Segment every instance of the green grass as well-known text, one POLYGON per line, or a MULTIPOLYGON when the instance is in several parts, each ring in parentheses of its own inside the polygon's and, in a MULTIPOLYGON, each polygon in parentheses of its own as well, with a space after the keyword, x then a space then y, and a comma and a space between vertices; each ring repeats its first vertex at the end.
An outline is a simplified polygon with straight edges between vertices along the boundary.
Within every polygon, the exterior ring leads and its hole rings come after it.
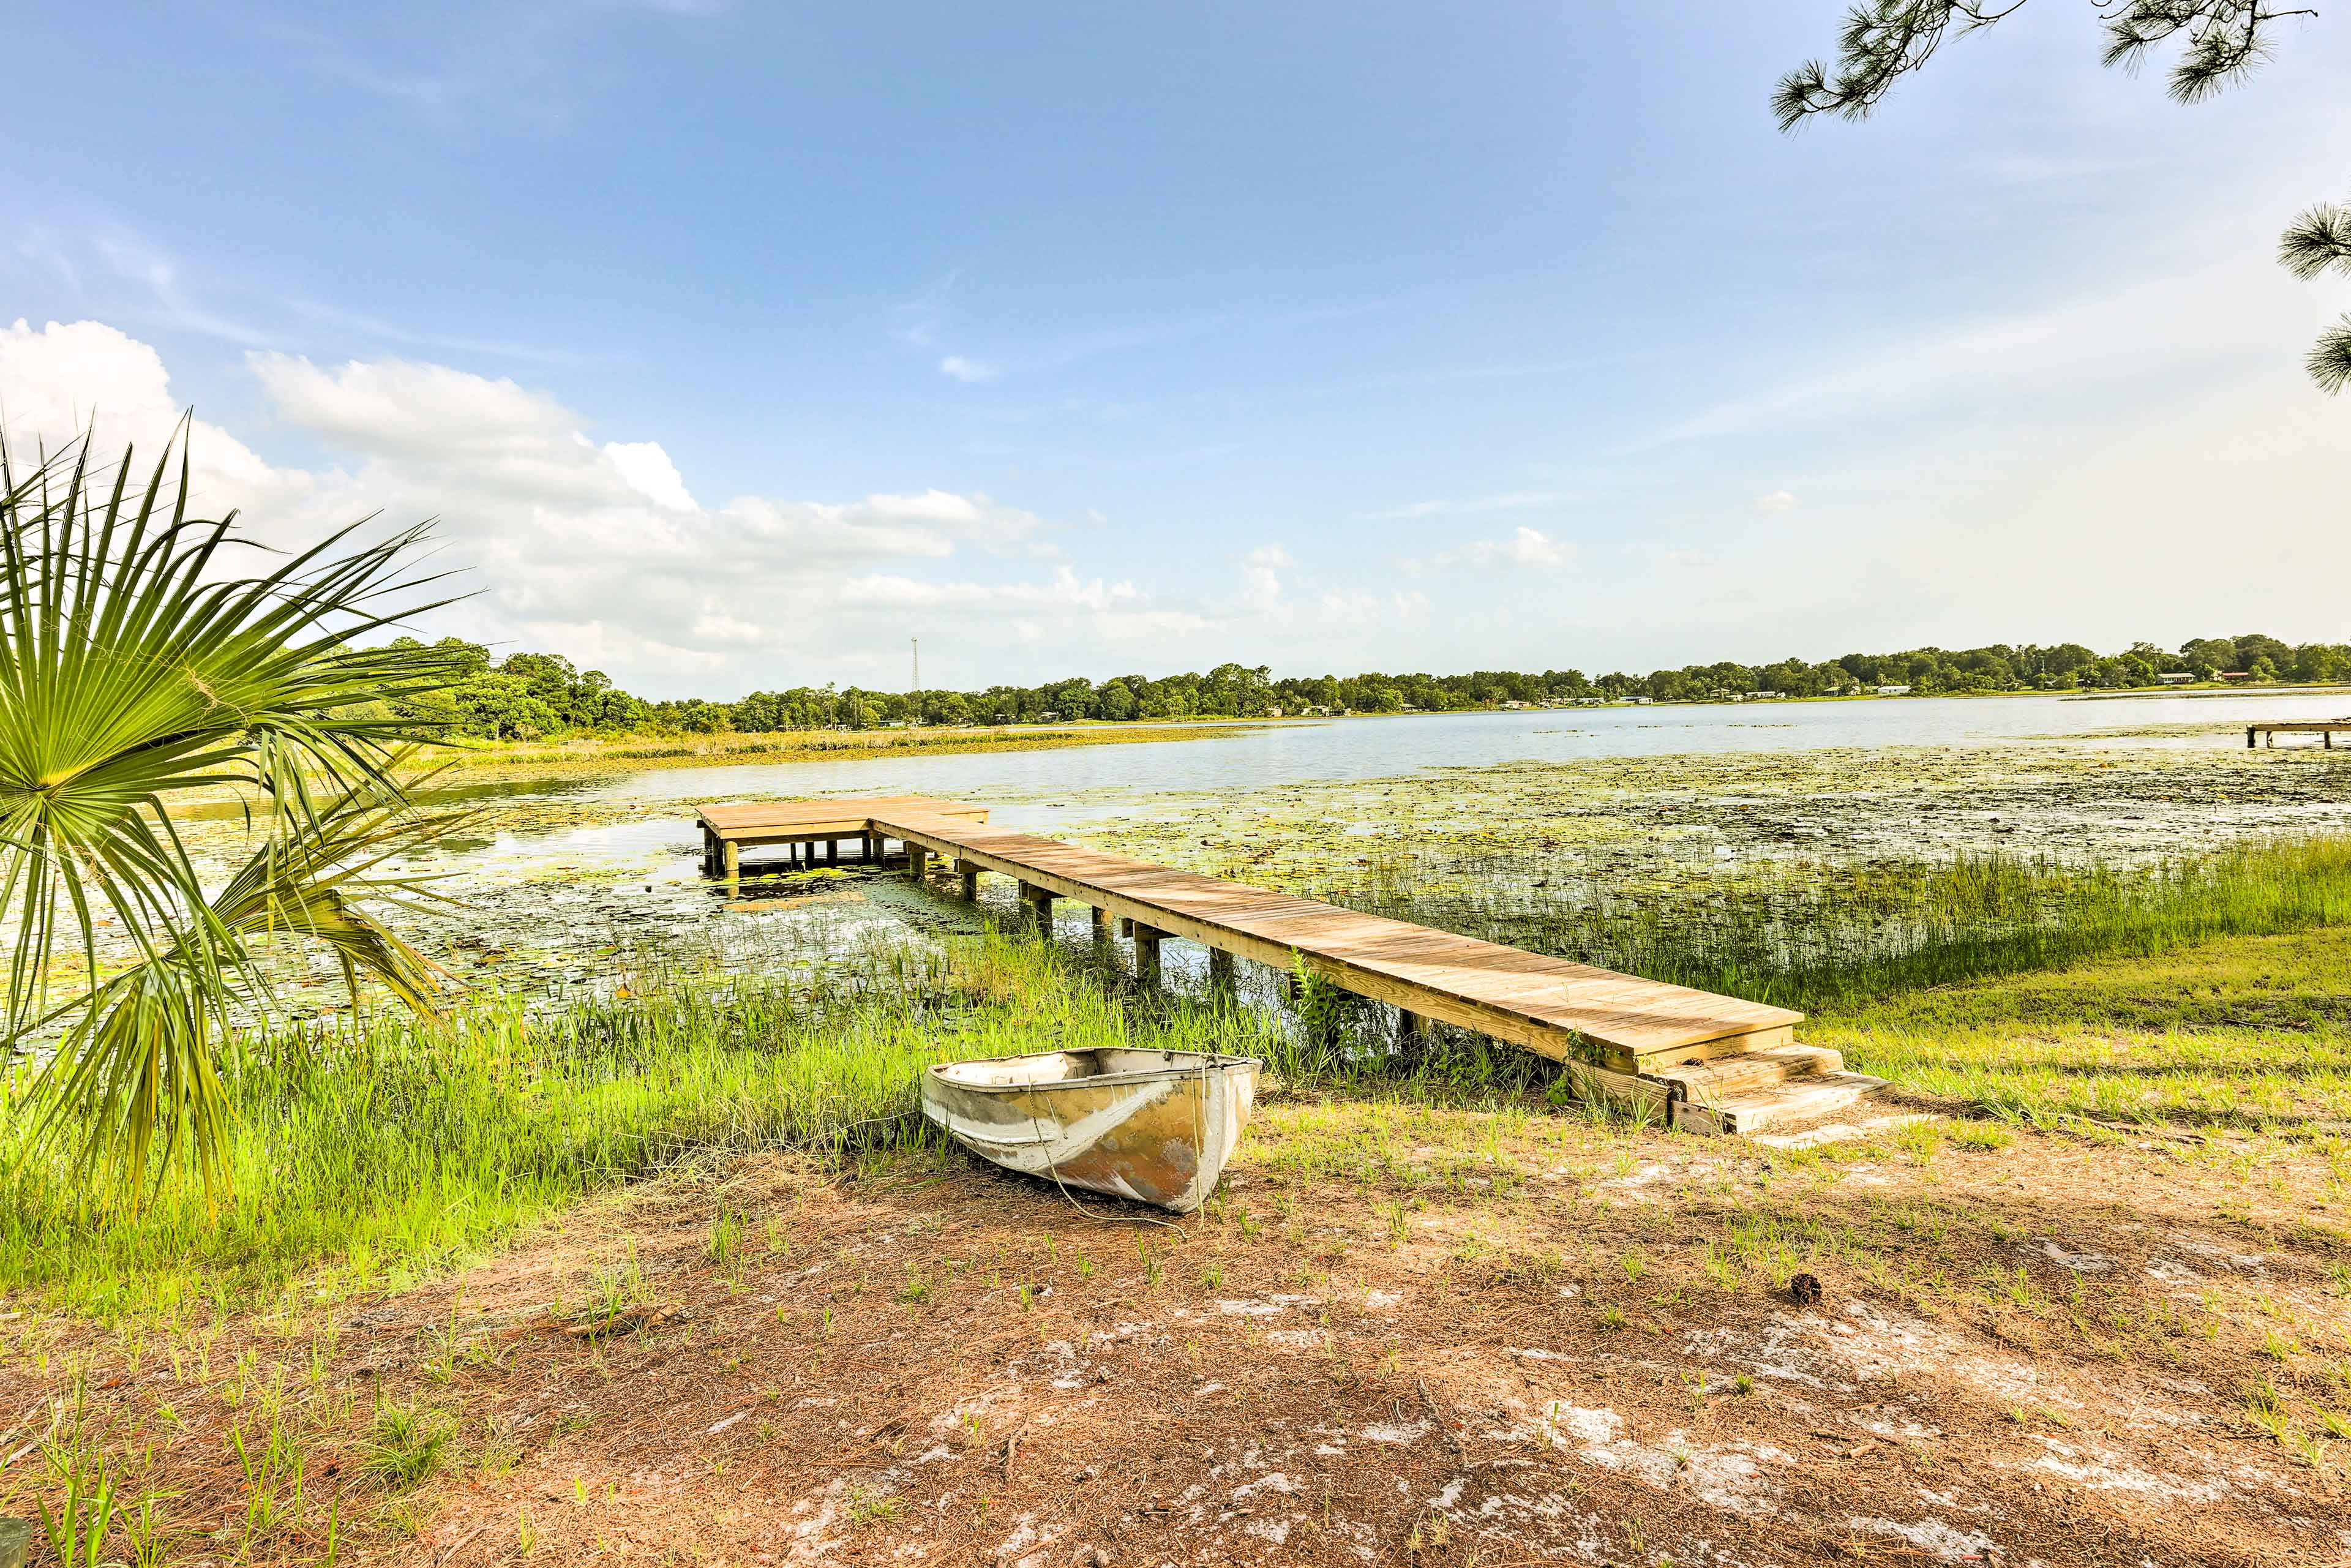
POLYGON ((2334 837, 2260 843, 2136 867, 1971 854, 1949 861, 1840 867, 1795 859, 1715 876, 1677 876, 1628 886, 1575 879, 1531 884, 1522 864, 1450 859, 1440 866, 1401 858, 1375 862, 1360 883, 1324 892, 1337 903, 1659 979, 1813 1011, 1984 977, 2047 970, 2105 956, 2152 956, 2225 936, 2277 934, 2351 923, 2351 839, 2334 837))
POLYGON ((1810 1042, 1839 1048, 1855 1067, 2031 1120, 2074 1113, 2103 1120, 2232 1124, 2282 1131, 2318 1124, 2351 1122, 2351 1002, 2342 980, 2351 970, 2351 929, 2338 927, 2273 936, 2232 936, 2154 955, 2109 956, 2064 968, 1901 993, 1815 1015, 1803 1030, 1810 1042))
POLYGON ((684 986, 645 998, 534 1018, 514 1004, 486 1005, 437 1031, 386 1025, 355 1050, 345 1040, 319 1050, 278 1040, 231 1071, 233 1194, 214 1215, 191 1184, 169 1178, 141 1215, 98 1210, 68 1168, 32 1151, 24 1104, 0 1109, 0 1289, 105 1319, 247 1302, 299 1279, 327 1293, 391 1285, 449 1266, 589 1193, 710 1153, 782 1147, 840 1148, 923 1140, 915 1091, 920 1069, 939 1060, 1127 1044, 1182 1051, 1277 1046, 1268 1021, 1202 1003, 1132 1007, 1049 947, 989 938, 957 944, 949 958, 886 957, 833 968, 817 991, 783 985, 684 986))
MULTIPOLYGON (((1235 1006, 1227 997, 1140 994, 1082 951, 993 936, 829 962, 814 980, 681 981, 640 998, 546 1016, 492 1001, 436 1030, 386 1023, 362 1041, 265 1041, 231 1070, 233 1192, 215 1213, 192 1186, 168 1179, 140 1216, 101 1210, 67 1169, 32 1149, 23 1102, 0 1103, 0 1291, 105 1320, 197 1317, 299 1290, 327 1297, 402 1283, 458 1263, 589 1194, 708 1155, 782 1146, 839 1153, 927 1141, 914 1095, 920 1068, 940 1060, 1123 1044, 1256 1053, 1294 1085, 1397 1108, 1475 1103, 1573 1114, 1552 1063, 1451 1029, 1418 1051, 1393 1050, 1392 1014, 1314 982, 1302 983, 1293 1020, 1235 1006)), ((2289 1130, 2351 1116, 2351 1011, 2338 979, 2351 966, 2351 844, 2316 841, 2241 850, 2146 873, 1987 861, 1833 873, 1814 868, 1681 888, 1531 899, 1502 888, 1446 903, 1391 877, 1384 894, 1416 918, 1657 976, 1807 1006, 1806 1039, 1844 1050, 1854 1066, 1976 1102, 2017 1120, 2174 1120, 2289 1130)), ((722 1266, 746 1241, 723 1216, 708 1243, 722 1266)))

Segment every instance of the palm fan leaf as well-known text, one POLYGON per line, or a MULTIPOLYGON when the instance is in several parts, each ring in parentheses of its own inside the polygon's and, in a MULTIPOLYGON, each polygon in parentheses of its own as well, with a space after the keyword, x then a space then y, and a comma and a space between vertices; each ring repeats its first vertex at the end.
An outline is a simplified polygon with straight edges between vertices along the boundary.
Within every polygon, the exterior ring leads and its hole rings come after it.
POLYGON ((324 805, 314 824, 269 837, 244 861, 173 945, 101 982, 89 997, 64 1004, 48 1021, 70 1020, 38 1085, 47 1102, 45 1134, 78 1140, 77 1158, 98 1184, 133 1194, 183 1151, 211 1188, 222 1166, 226 1121, 218 1068, 230 1037, 221 1027, 224 998, 208 984, 214 974, 230 973, 243 982, 226 999, 266 1001, 269 981, 256 961, 265 946, 291 939, 319 943, 334 955, 356 1005, 364 980, 377 983, 413 1010, 436 1014, 449 977, 360 907, 360 900, 406 904, 436 897, 427 879, 392 867, 424 839, 461 829, 474 812, 422 814, 355 790, 324 805), (222 944, 225 951, 202 955, 203 944, 222 944))
POLYGON ((351 977, 366 970, 413 1005, 426 998, 414 956, 348 904, 367 878, 352 870, 429 828, 409 808, 410 727, 387 716, 386 701, 450 685, 456 674, 432 647, 364 645, 386 626, 448 602, 439 576, 413 570, 427 530, 409 528, 369 542, 355 525, 240 576, 229 565, 255 547, 235 531, 234 512, 211 519, 191 514, 185 423, 139 486, 130 452, 107 473, 93 465, 89 437, 21 475, 0 444, 0 919, 8 922, 11 967, 0 1040, 10 1045, 74 1012, 50 1071, 64 1103, 94 1115, 90 1135, 130 1138, 109 1156, 124 1171, 144 1172, 155 1127, 187 1129, 209 1176, 220 1126, 217 1058, 232 999, 255 980, 251 940, 278 930, 329 943, 351 977), (216 894, 208 894, 168 808, 199 791, 239 796, 266 836, 262 850, 216 894), (101 983, 97 927, 104 920, 136 949, 137 966, 101 983))

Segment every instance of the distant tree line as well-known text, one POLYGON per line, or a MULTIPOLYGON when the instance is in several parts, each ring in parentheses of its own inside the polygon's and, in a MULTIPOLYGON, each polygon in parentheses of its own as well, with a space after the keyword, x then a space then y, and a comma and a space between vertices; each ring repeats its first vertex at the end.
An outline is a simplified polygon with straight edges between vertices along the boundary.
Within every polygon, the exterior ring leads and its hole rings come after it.
POLYGON ((1223 663, 1204 674, 1121 675, 1098 683, 1080 676, 1031 687, 996 685, 982 691, 886 692, 832 685, 754 692, 731 703, 697 698, 651 702, 619 689, 602 671, 580 671, 560 654, 518 652, 496 660, 486 648, 450 637, 439 643, 465 674, 448 689, 393 700, 399 716, 454 735, 506 740, 643 732, 699 734, 867 728, 887 725, 964 726, 1459 710, 1611 701, 1717 701, 1729 698, 1839 696, 1904 687, 1912 695, 2133 688, 2234 676, 2252 682, 2328 684, 2351 681, 2351 644, 2289 643, 2262 634, 2193 639, 2173 653, 2145 642, 2103 656, 2080 643, 2007 645, 1849 655, 1817 664, 1792 658, 1754 667, 1731 662, 1588 677, 1581 670, 1337 675, 1273 679, 1268 667, 1223 663))

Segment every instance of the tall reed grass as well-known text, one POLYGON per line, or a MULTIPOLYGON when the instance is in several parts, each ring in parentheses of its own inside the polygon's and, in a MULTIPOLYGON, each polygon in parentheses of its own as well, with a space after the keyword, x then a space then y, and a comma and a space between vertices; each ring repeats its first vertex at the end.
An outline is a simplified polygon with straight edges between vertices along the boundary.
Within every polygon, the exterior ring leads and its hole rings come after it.
POLYGON ((920 1070, 939 1060, 1129 1044, 1178 1050, 1246 1049, 1272 1034, 1269 1022, 1207 1003, 1128 1008, 1050 947, 987 936, 934 950, 891 948, 831 967, 820 980, 684 984, 639 998, 533 1014, 515 999, 487 1001, 437 1030, 388 1020, 357 1041, 279 1036, 257 1042, 230 1072, 232 1195, 214 1212, 196 1186, 168 1175, 150 1207, 135 1216, 93 1198, 66 1164, 34 1145, 23 1101, 0 1109, 0 1291, 24 1292, 99 1317, 181 1312, 274 1291, 299 1276, 330 1292, 399 1281, 448 1265, 588 1193, 709 1153, 919 1142, 928 1135, 916 1099, 920 1070))
POLYGON ((1978 977, 2044 969, 2103 956, 2149 955, 2226 936, 2263 935, 2351 922, 2351 840, 2331 837, 2257 842, 2203 855, 2128 865, 1969 854, 1946 862, 1840 866, 1815 862, 1773 861, 1712 876, 1665 873, 1653 879, 1545 877, 1511 857, 1388 857, 1319 895, 1357 908, 1671 982, 1811 1010, 1829 1010, 1886 995, 1978 977))

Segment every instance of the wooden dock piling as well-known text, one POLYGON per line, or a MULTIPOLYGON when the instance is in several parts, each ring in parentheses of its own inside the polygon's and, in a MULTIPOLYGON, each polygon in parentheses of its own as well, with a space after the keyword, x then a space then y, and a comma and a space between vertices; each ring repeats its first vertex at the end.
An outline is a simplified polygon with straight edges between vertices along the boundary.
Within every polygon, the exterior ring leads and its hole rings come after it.
POLYGON ((1046 930, 1055 897, 1088 904, 1098 938, 1112 922, 1134 941, 1136 976, 1152 984, 1161 979, 1161 944, 1174 937, 1208 947, 1211 982, 1228 979, 1235 956, 1273 967, 1287 995, 1299 968, 1344 990, 1396 1007, 1406 1040, 1425 1040, 1437 1021, 1489 1036, 1569 1063, 1579 1092, 1654 1107, 1694 1132, 1746 1132, 1828 1114, 1869 1096, 1883 1082, 1844 1071, 1838 1052, 1795 1042, 1796 1011, 1655 981, 988 825, 986 809, 917 796, 883 799, 720 806, 703 810, 705 861, 738 876, 742 848, 862 834, 874 856, 899 840, 919 881, 932 854, 950 859, 968 897, 982 870, 1013 877, 1046 930))
POLYGON ((2333 736, 2336 733, 2351 734, 2351 720, 2279 722, 2250 724, 2246 727, 2247 748, 2254 748, 2260 744, 2273 747, 2276 734, 2317 734, 2321 736, 2323 749, 2332 749, 2333 736))

